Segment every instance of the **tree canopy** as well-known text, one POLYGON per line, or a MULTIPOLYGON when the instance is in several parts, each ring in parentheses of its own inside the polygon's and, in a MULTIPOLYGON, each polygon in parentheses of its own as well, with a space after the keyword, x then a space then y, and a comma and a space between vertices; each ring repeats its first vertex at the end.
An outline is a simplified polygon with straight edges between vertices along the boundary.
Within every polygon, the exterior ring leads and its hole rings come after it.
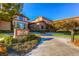
POLYGON ((21 3, 0 3, 0 20, 7 21, 12 21, 13 19, 12 20, 13 16, 14 15, 16 14, 14 13, 18 13, 22 10, 23 4, 21 3))

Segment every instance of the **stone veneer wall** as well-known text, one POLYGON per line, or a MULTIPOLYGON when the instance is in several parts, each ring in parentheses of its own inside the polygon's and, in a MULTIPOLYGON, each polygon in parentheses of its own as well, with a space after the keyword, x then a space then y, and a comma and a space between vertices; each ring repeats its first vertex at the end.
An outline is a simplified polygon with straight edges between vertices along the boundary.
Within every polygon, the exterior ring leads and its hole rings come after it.
POLYGON ((0 21, 0 30, 11 30, 11 23, 9 22, 4 21, 0 21))

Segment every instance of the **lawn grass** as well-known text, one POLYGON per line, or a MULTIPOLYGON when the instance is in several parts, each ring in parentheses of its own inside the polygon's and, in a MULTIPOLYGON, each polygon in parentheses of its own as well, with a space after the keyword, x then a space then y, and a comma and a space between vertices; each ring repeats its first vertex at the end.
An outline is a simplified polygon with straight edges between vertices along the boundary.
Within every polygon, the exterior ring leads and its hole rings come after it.
MULTIPOLYGON (((66 38, 71 38, 71 35, 69 34, 60 33, 56 33, 52 35, 55 36, 66 38)), ((79 39, 79 35, 77 35, 79 34, 75 35, 75 39, 79 39)))
POLYGON ((0 38, 5 38, 3 37, 9 36, 3 33, 0 33, 0 38))
POLYGON ((33 34, 39 37, 40 36, 42 35, 40 34, 33 34))

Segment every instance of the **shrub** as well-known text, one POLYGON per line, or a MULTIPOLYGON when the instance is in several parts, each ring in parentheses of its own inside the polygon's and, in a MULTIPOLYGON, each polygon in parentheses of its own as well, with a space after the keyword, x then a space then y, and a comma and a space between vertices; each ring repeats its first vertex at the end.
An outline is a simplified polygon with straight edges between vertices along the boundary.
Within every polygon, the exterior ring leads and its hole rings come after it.
POLYGON ((8 36, 6 35, 1 33, 0 36, 0 43, 4 43, 4 37, 8 36))
POLYGON ((30 34, 32 35, 23 36, 17 39, 19 42, 15 44, 16 45, 11 47, 16 51, 14 52, 18 52, 16 53, 21 54, 27 52, 33 48, 35 45, 36 47, 36 43, 37 44, 39 40, 36 40, 37 36, 33 35, 35 34, 30 34))
POLYGON ((13 49, 17 52, 19 52, 22 47, 20 46, 22 45, 16 44, 14 47, 13 45, 13 49))
POLYGON ((14 39, 10 36, 8 36, 4 38, 4 45, 8 46, 7 47, 12 45, 12 40, 14 39))
POLYGON ((22 42, 24 42, 28 41, 28 36, 30 35, 25 35, 27 36, 23 36, 22 42))
POLYGON ((32 34, 30 35, 26 38, 30 41, 35 39, 38 38, 36 35, 32 34))
POLYGON ((13 39, 12 42, 13 44, 18 43, 18 40, 17 39, 13 39))
POLYGON ((39 38, 37 36, 33 34, 31 34, 24 36, 19 36, 16 40, 19 42, 23 42, 21 43, 28 41, 35 40, 33 39, 39 38))
POLYGON ((9 30, 0 30, 0 33, 11 33, 13 31, 9 30))
POLYGON ((32 43, 32 47, 36 46, 36 45, 38 42, 38 40, 33 40, 31 41, 32 43))
MULTIPOLYGON (((19 54, 21 54, 25 53, 28 49, 28 44, 26 43, 22 44, 17 44, 14 46, 13 47, 14 51, 19 54)), ((29 47, 30 47, 30 46, 29 45, 29 47)))

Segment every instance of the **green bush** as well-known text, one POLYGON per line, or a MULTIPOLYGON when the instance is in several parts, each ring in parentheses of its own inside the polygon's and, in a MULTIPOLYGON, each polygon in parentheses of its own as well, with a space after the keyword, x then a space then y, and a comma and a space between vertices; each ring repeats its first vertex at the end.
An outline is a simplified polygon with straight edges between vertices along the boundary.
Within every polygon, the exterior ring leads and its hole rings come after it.
POLYGON ((23 43, 22 44, 20 43, 21 44, 18 43, 14 46, 13 47, 14 51, 18 53, 21 53, 27 51, 29 49, 28 46, 31 48, 28 44, 27 42, 23 43))
POLYGON ((28 41, 28 36, 30 35, 25 35, 27 36, 23 36, 22 42, 24 42, 28 41))
POLYGON ((32 34, 30 35, 26 38, 30 41, 35 39, 38 38, 36 35, 32 34))
POLYGON ((8 36, 4 38, 4 45, 8 46, 7 47, 12 45, 12 43, 13 37, 9 36, 8 36))
POLYGON ((6 37, 7 35, 1 33, 0 36, 0 38, 6 37))
POLYGON ((15 43, 20 43, 18 42, 22 43, 29 40, 27 38, 28 35, 24 36, 19 36, 15 39, 12 41, 15 43))
POLYGON ((17 52, 19 52, 22 48, 22 46, 18 44, 17 43, 14 47, 13 45, 13 49, 17 52))
POLYGON ((18 43, 18 40, 17 39, 13 39, 12 42, 13 44, 18 43))
POLYGON ((16 39, 18 43, 19 42, 23 42, 21 43, 28 41, 35 40, 33 39, 39 38, 37 36, 33 34, 31 34, 24 36, 20 36, 16 39))
POLYGON ((12 33, 12 31, 10 30, 0 30, 0 33, 12 33))
POLYGON ((38 42, 38 40, 33 40, 31 41, 32 43, 32 47, 36 46, 36 45, 38 42))

